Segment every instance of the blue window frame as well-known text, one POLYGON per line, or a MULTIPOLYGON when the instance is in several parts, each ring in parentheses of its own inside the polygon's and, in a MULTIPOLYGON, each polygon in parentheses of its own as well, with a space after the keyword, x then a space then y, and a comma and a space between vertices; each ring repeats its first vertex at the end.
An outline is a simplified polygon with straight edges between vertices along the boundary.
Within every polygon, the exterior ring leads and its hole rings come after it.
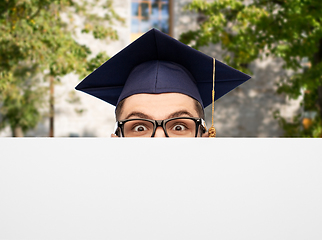
POLYGON ((138 37, 152 28, 155 28, 167 34, 170 34, 170 0, 131 0, 131 31, 133 40, 138 37))

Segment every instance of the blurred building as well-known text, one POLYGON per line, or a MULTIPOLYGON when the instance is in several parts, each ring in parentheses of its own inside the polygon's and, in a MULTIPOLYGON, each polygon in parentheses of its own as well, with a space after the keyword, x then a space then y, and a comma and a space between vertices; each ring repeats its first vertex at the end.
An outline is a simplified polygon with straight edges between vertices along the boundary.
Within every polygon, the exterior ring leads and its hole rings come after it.
MULTIPOLYGON (((299 110, 297 102, 291 102, 281 95, 277 95, 275 83, 284 72, 281 67, 282 62, 270 59, 253 62, 250 67, 253 73, 252 79, 217 101, 215 105, 215 125, 218 137, 277 137, 282 135, 283 131, 279 127, 277 122, 273 117, 273 111, 279 109, 282 115, 290 117, 299 110)), ((94 53, 104 50, 111 57, 145 32, 154 27, 178 39, 181 33, 198 27, 198 14, 184 11, 183 7, 192 0, 116 0, 114 4, 114 8, 118 14, 126 20, 124 24, 115 25, 119 35, 119 40, 107 42, 98 41, 89 36, 79 33, 75 36, 80 43, 88 45, 94 53)), ((76 75, 70 74, 62 78, 61 85, 55 86, 55 112, 54 133, 55 137, 109 137, 113 131, 115 123, 114 114, 114 107, 100 100, 73 89, 82 80, 76 75)), ((27 132, 26 136, 34 136, 47 137, 49 132, 49 120, 45 118, 35 130, 27 132)), ((223 62, 221 49, 216 45, 201 49, 203 52, 223 62)), ((206 122, 211 125, 211 106, 206 109, 206 122)), ((11 136, 10 130, 6 129, 0 132, 0 136, 11 136)))

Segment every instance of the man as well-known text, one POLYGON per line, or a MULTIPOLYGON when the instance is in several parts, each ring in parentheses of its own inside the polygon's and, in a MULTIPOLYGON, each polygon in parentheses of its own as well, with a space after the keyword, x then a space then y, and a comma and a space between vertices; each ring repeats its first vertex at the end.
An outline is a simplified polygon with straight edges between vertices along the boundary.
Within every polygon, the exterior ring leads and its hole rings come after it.
POLYGON ((112 137, 207 137, 203 108, 207 106, 250 78, 249 76, 230 67, 182 43, 155 29, 152 29, 110 59, 83 80, 76 88, 116 106, 116 129, 112 137))

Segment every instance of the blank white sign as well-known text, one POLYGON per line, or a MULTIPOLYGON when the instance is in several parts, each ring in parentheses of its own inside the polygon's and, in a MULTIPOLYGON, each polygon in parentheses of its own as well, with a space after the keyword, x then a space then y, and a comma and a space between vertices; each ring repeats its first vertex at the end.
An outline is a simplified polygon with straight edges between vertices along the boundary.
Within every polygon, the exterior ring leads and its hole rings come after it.
POLYGON ((8 139, 0 139, 0 240, 23 239, 43 240, 48 239, 163 239, 262 240, 308 240, 322 240, 322 169, 321 140, 317 139, 109 139, 102 138, 80 139, 73 138, 49 139, 8 139))

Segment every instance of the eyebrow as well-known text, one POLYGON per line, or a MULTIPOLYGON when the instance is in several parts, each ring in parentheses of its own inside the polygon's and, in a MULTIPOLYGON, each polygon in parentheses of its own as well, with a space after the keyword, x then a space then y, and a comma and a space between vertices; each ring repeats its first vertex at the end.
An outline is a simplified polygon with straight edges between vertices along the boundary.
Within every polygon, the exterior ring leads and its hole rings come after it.
MULTIPOLYGON (((184 115, 187 115, 191 117, 194 117, 191 113, 185 110, 179 110, 181 111, 177 111, 168 115, 167 119, 171 118, 180 117, 184 115)), ((135 111, 133 112, 132 112, 128 115, 127 116, 125 119, 129 119, 131 117, 135 117, 149 119, 153 119, 152 117, 148 115, 141 112, 135 111)))
POLYGON ((184 115, 188 115, 190 117, 194 117, 191 113, 185 110, 180 110, 182 111, 178 111, 173 113, 168 116, 168 118, 171 118, 180 117, 184 115))
POLYGON ((141 112, 135 111, 133 112, 132 112, 128 115, 127 116, 125 119, 129 119, 131 117, 136 117, 140 118, 151 119, 151 116, 145 114, 141 112))

